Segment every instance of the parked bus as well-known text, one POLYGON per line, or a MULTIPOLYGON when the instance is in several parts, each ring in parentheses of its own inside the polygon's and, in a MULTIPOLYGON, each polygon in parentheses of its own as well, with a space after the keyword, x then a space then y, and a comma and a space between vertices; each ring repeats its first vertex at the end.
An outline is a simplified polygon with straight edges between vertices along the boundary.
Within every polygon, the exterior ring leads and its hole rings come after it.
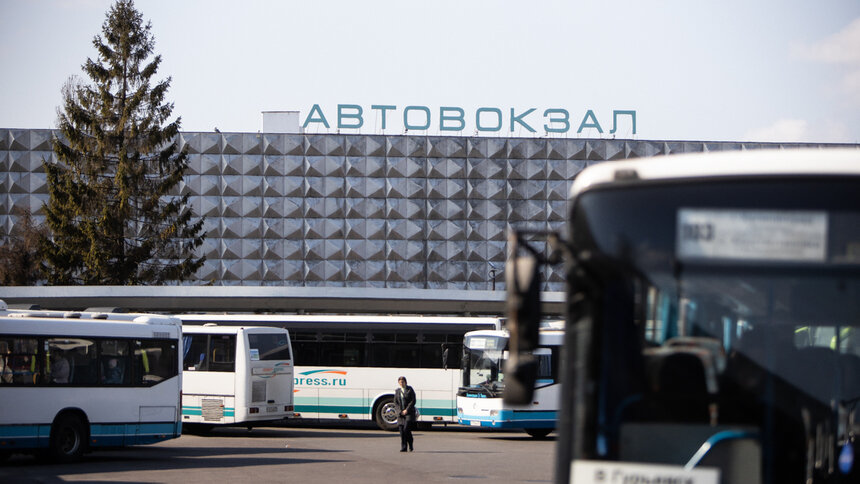
MULTIPOLYGON (((662 482, 779 484, 860 482, 859 447, 860 409, 860 150, 804 149, 675 156, 637 161, 609 162, 586 168, 572 184, 568 239, 556 245, 566 254, 568 313, 555 482, 662 482)), ((510 325, 526 336, 540 317, 527 292, 530 282, 516 286, 510 325)), ((530 256, 524 253, 526 234, 520 234, 510 267, 526 282, 530 256)), ((522 366, 522 387, 529 388, 530 373, 522 366)), ((513 401, 528 400, 525 392, 508 396, 513 401)), ((528 336, 517 349, 526 349, 535 344, 528 336)))
POLYGON ((184 343, 182 415, 184 426, 189 431, 206 431, 215 426, 240 425, 250 427, 282 422, 293 415, 294 366, 289 335, 285 329, 269 327, 223 326, 208 323, 203 325, 184 325, 183 330, 184 343))
POLYGON ((522 429, 534 438, 545 438, 556 426, 560 392, 559 370, 560 350, 563 340, 563 321, 548 322, 540 330, 538 347, 531 352, 539 366, 533 400, 525 405, 513 405, 505 403, 502 398, 505 386, 505 374, 509 351, 508 343, 510 335, 507 330, 481 330, 467 333, 464 338, 462 365, 462 384, 457 395, 457 415, 460 424, 464 425, 504 429, 522 429))
POLYGON ((174 318, 152 315, 135 315, 133 320, 114 321, 84 317, 79 313, 11 310, 0 300, 0 458, 16 452, 47 452, 56 460, 66 462, 77 460, 83 453, 98 447, 110 447, 153 443, 178 437, 181 433, 180 408, 181 377, 179 368, 182 345, 180 321, 174 318))
POLYGON ((295 418, 308 420, 327 419, 374 421, 381 429, 394 430, 397 426, 393 398, 398 376, 405 376, 417 392, 418 422, 435 423, 456 423, 456 394, 460 381, 460 358, 464 333, 478 329, 500 329, 499 318, 407 316, 353 316, 319 315, 179 314, 185 326, 201 324, 270 326, 289 329, 295 357, 295 418))

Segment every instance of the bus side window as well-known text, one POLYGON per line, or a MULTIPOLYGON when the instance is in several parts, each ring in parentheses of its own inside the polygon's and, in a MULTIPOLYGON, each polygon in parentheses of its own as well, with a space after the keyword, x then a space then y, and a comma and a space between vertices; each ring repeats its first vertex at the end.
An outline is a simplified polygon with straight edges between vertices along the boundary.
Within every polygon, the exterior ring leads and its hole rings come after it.
POLYGON ((319 344, 316 332, 295 331, 291 332, 294 360, 294 364, 298 366, 311 366, 319 364, 319 344))
POLYGON ((104 357, 102 361, 102 383, 109 385, 118 385, 124 383, 125 369, 125 360, 112 355, 109 356, 104 357))
POLYGON ((420 345, 420 368, 443 368, 443 354, 445 350, 444 343, 425 343, 420 345))
POLYGON ((236 340, 235 335, 212 335, 210 339, 209 358, 209 371, 230 372, 235 371, 235 362, 236 340))
POLYGON ((538 361, 538 375, 537 377, 539 382, 544 382, 554 380, 553 365, 553 353, 551 348, 542 348, 535 349, 534 354, 538 361))
POLYGON ((0 339, 0 384, 10 384, 13 380, 13 374, 11 364, 11 352, 12 344, 10 340, 6 339, 0 339))
POLYGON ((375 367, 393 367, 392 356, 393 354, 390 350, 396 340, 395 333, 372 333, 369 358, 369 365, 375 367))
POLYGON ((428 368, 455 369, 459 368, 456 358, 458 351, 451 348, 456 348, 456 344, 448 341, 454 341, 451 336, 443 333, 432 333, 426 332, 422 335, 420 347, 420 368, 428 368))
POLYGON ((412 344, 409 343, 405 344, 399 344, 392 347, 392 353, 393 363, 395 367, 409 367, 415 364, 412 362, 417 362, 419 357, 419 348, 417 344, 412 344))
MULTIPOLYGON (((68 366, 68 377, 66 382, 72 384, 94 384, 96 381, 96 372, 94 363, 96 354, 94 340, 79 338, 65 339, 49 339, 48 342, 51 355, 56 355, 66 359, 68 366)), ((51 377, 54 382, 60 383, 62 382, 57 380, 62 378, 62 368, 57 368, 51 367, 52 374, 51 377)))
POLYGON ((68 352, 74 370, 71 379, 71 384, 82 385, 92 385, 97 383, 98 366, 96 356, 96 344, 94 340, 76 339, 77 346, 68 352))
POLYGON ((294 352, 295 364, 299 366, 313 366, 319 364, 319 355, 318 348, 319 344, 316 342, 293 342, 294 352))
POLYGON ((166 340, 142 340, 137 343, 138 347, 135 352, 135 367, 138 368, 137 374, 139 379, 137 383, 148 387, 178 374, 178 369, 176 365, 177 349, 173 342, 166 340))
POLYGON ((321 347, 321 364, 328 366, 344 366, 355 367, 366 366, 365 347, 366 343, 344 342, 324 342, 321 347))
POLYGON ((448 334, 446 338, 447 342, 448 359, 447 360, 448 368, 459 369, 462 363, 463 349, 463 334, 448 334))
POLYGON ((48 382, 55 384, 68 384, 72 382, 74 377, 76 365, 74 351, 77 341, 60 338, 50 338, 45 341, 47 363, 46 370, 48 382))
POLYGON ((183 336, 184 342, 184 350, 183 369, 191 371, 206 371, 208 368, 208 362, 206 361, 207 347, 207 335, 203 334, 187 334, 183 336))
POLYGON ((127 374, 129 350, 128 340, 110 340, 103 340, 99 342, 99 351, 101 364, 100 373, 100 383, 108 385, 118 385, 127 383, 127 374))
POLYGON ((343 332, 334 332, 332 333, 323 333, 321 336, 322 341, 319 348, 320 352, 320 364, 328 366, 337 366, 360 367, 367 366, 368 361, 367 354, 367 334, 364 332, 347 333, 343 332))
POLYGON ((11 383, 26 385, 34 385, 40 383, 40 377, 42 369, 38 349, 38 341, 34 338, 12 338, 8 341, 11 352, 7 354, 6 358, 11 374, 11 383))

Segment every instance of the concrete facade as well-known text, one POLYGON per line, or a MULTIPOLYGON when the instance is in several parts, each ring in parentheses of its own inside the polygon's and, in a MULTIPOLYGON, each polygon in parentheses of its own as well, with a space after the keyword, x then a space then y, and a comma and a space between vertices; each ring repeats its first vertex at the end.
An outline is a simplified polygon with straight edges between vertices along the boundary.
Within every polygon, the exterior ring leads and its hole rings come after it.
MULTIPOLYGON (((503 290, 507 231, 512 227, 546 230, 562 230, 568 209, 567 194, 575 174, 590 164, 621 159, 707 151, 835 145, 582 139, 282 134, 184 132, 179 143, 190 152, 190 168, 181 189, 190 193, 195 215, 205 217, 206 240, 199 252, 208 259, 191 284, 212 283, 225 286, 352 287, 472 290, 503 290)), ((8 235, 23 210, 30 210, 39 221, 40 210, 49 197, 41 161, 55 159, 51 148, 52 130, 0 129, 0 237, 8 235)), ((545 273, 545 291, 562 291, 562 267, 548 267, 545 273)))

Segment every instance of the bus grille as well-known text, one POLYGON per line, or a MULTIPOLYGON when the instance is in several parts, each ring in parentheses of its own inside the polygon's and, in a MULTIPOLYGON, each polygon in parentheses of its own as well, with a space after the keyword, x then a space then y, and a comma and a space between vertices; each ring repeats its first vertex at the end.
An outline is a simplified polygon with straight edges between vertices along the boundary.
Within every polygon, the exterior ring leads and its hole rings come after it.
POLYGON ((220 421, 223 417, 224 411, 223 400, 219 399, 202 399, 202 414, 204 421, 212 421, 210 420, 220 421))
POLYGON ((259 381, 252 381, 252 402, 266 402, 266 380, 261 380, 259 381))

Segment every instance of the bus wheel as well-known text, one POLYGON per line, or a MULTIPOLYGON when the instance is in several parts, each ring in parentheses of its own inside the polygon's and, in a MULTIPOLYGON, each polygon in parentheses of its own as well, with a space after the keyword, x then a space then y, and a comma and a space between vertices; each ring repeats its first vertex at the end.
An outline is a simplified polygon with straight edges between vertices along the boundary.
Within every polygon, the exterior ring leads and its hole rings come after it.
POLYGON ((50 454, 53 460, 65 463, 77 461, 82 456, 85 445, 86 437, 85 427, 80 418, 74 415, 68 414, 60 417, 53 425, 50 436, 50 454))
POLYGON ((539 428, 530 428, 525 431, 532 437, 538 439, 542 439, 546 437, 551 433, 553 429, 539 428))
POLYGON ((375 411, 375 420, 377 424, 382 430, 391 431, 397 430, 397 414, 394 402, 393 397, 384 397, 377 405, 375 411))

